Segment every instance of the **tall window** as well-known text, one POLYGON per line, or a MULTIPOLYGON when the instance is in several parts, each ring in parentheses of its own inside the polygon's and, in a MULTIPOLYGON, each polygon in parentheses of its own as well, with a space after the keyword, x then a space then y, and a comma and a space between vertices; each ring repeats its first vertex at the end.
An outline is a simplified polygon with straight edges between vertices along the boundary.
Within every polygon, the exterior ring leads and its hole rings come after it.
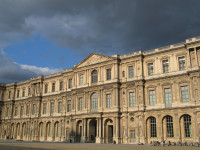
POLYGON ((94 110, 98 108, 98 94, 97 93, 93 93, 91 96, 91 101, 90 106, 91 104, 91 110, 94 110))
POLYGON ((29 108, 27 103, 26 108, 26 115, 30 114, 29 113, 29 108))
POLYGON ((185 70, 185 57, 183 56, 184 57, 180 57, 178 58, 179 64, 179 70, 185 70))
POLYGON ((79 77, 79 85, 83 85, 83 75, 82 73, 79 77))
POLYGON ((68 87, 69 89, 72 88, 72 79, 70 79, 72 78, 68 79, 68 87))
POLYGON ((188 86, 181 86, 181 94, 182 102, 189 102, 189 97, 188 90, 188 86))
POLYGON ((166 116, 166 121, 167 133, 167 137, 174 137, 173 126, 173 118, 170 116, 166 116))
POLYGON ((129 95, 129 105, 130 107, 134 107, 135 105, 135 93, 134 92, 130 92, 129 95))
POLYGON ((111 94, 106 94, 106 100, 107 108, 110 108, 111 106, 111 94))
POLYGON ((18 107, 15 107, 15 116, 17 116, 18 111, 18 107))
POLYGON ((41 137, 45 136, 44 135, 44 124, 42 123, 40 124, 41 132, 41 137))
POLYGON ((54 112, 54 105, 53 101, 50 105, 50 114, 51 116, 54 112))
POLYGON ((51 123, 48 123, 48 136, 51 137, 52 135, 51 123))
POLYGON ((157 133, 156 124, 156 118, 152 117, 150 119, 150 136, 153 137, 157 137, 157 133))
POLYGON ((30 86, 28 89, 28 96, 30 96, 31 92, 30 86))
POLYGON ((128 67, 129 71, 129 78, 133 78, 134 76, 134 71, 133 66, 130 66, 128 67))
POLYGON ((52 92, 55 92, 55 83, 52 83, 52 92))
POLYGON ((111 69, 106 69, 107 79, 107 80, 111 80, 111 69))
POLYGON ((161 63, 163 63, 163 73, 168 73, 169 71, 169 64, 168 60, 165 60, 161 63))
POLYGON ((60 86, 59 90, 62 91, 63 89, 63 81, 60 81, 60 86))
POLYGON ((187 115, 184 115, 184 127, 185 133, 185 137, 192 137, 192 129, 191 120, 191 116, 187 115))
POLYGON ((33 114, 35 114, 35 104, 33 104, 32 113, 33 114))
POLYGON ((18 88, 17 93, 17 98, 19 98, 20 90, 18 88))
POLYGON ((58 123, 60 122, 56 123, 56 131, 57 129, 56 136, 59 137, 60 137, 60 131, 61 127, 60 129, 60 123, 58 123))
POLYGON ((78 110, 82 110, 82 105, 83 101, 82 103, 83 99, 81 96, 79 99, 78 110))
POLYGON ((92 76, 92 83, 94 83, 98 82, 98 74, 97 70, 93 70, 91 74, 92 76))
POLYGON ((151 76, 154 74, 154 70, 153 63, 149 63, 148 66, 148 75, 151 76))
POLYGON ((46 114, 46 103, 43 103, 43 114, 46 114))
POLYGON ((20 115, 21 118, 23 115, 23 108, 25 107, 21 106, 20 115))
POLYGON ((165 98, 165 102, 166 106, 171 106, 172 103, 171 90, 170 88, 165 88, 164 90, 165 98))
POLYGON ((9 91, 8 97, 10 100, 11 96, 11 91, 9 91))
POLYGON ((22 92, 22 97, 25 97, 25 89, 23 89, 22 92))
POLYGON ((58 103, 58 113, 61 113, 61 104, 63 103, 59 102, 58 103))
POLYGON ((9 107, 7 107, 6 110, 6 116, 8 116, 9 111, 9 107))
POLYGON ((152 105, 150 106, 155 105, 156 101, 155 100, 155 90, 150 90, 149 93, 149 105, 152 105))
POLYGON ((48 84, 45 84, 45 93, 49 92, 48 91, 48 84))
POLYGON ((67 103, 67 112, 71 112, 71 100, 68 100, 67 103))

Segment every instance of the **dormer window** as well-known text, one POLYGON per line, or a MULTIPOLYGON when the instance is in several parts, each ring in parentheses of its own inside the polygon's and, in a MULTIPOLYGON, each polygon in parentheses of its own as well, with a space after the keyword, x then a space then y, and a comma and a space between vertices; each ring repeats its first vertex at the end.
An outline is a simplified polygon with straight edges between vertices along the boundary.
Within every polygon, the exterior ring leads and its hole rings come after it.
POLYGON ((93 70, 91 74, 92 78, 92 83, 97 83, 98 81, 98 74, 97 70, 93 70))

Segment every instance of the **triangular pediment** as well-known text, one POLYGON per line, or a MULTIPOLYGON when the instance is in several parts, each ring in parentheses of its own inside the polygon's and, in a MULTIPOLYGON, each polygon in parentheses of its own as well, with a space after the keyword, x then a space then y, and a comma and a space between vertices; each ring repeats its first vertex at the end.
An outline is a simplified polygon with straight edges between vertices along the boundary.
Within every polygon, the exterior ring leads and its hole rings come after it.
POLYGON ((90 54, 87 58, 86 58, 74 67, 77 68, 86 66, 99 63, 106 61, 112 60, 113 58, 112 57, 99 54, 95 53, 90 54))

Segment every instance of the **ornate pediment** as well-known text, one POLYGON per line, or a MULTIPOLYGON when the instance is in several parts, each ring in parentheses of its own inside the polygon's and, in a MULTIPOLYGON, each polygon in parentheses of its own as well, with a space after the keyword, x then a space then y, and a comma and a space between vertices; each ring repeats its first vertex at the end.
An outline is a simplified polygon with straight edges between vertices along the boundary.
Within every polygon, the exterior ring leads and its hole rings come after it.
POLYGON ((99 63, 106 61, 112 60, 112 57, 107 56, 99 54, 93 53, 90 55, 85 59, 75 66, 75 68, 83 67, 86 66, 99 63))

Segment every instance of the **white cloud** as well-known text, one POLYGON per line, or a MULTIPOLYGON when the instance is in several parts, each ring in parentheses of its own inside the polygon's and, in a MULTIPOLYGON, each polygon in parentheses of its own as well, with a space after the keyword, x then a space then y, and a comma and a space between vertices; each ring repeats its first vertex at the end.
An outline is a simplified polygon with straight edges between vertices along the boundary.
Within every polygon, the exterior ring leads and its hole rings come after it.
POLYGON ((31 71, 37 74, 38 75, 46 75, 56 73, 62 70, 60 69, 51 69, 47 67, 43 67, 45 68, 30 65, 23 64, 19 64, 20 68, 23 69, 31 71))

